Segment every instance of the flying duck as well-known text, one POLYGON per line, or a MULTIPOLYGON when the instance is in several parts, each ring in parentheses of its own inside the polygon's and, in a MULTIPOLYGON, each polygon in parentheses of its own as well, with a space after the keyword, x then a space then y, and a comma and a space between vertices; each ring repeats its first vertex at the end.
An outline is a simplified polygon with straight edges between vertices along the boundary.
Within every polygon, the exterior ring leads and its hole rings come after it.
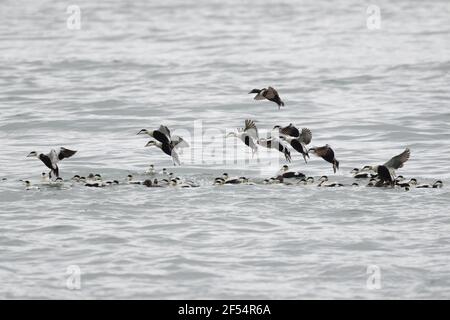
POLYGON ((269 149, 275 149, 284 154, 286 161, 291 162, 291 157, 290 152, 286 146, 282 144, 280 140, 274 137, 272 137, 267 139, 263 138, 257 140, 257 144, 269 149))
POLYGON ((149 147, 154 146, 160 149, 166 154, 172 157, 172 158, 174 165, 180 165, 180 161, 177 153, 174 149, 172 145, 169 143, 163 143, 152 140, 150 140, 145 146, 145 147, 149 147))
POLYGON ((339 161, 335 158, 335 154, 332 148, 327 144, 328 145, 326 145, 322 147, 318 147, 310 148, 309 151, 311 151, 317 156, 322 158, 333 165, 333 170, 335 174, 338 169, 339 169, 339 161))
POLYGON ((156 130, 141 129, 137 134, 137 135, 142 134, 146 134, 150 136, 155 139, 162 144, 168 144, 173 149, 180 149, 184 148, 189 147, 189 144, 181 137, 177 135, 172 136, 170 131, 168 127, 163 125, 159 125, 161 126, 156 130))
POLYGON ((395 184, 395 170, 403 167, 405 162, 409 161, 410 155, 410 149, 406 148, 402 153, 390 159, 389 161, 382 165, 372 166, 367 166, 363 169, 376 172, 379 178, 382 184, 387 183, 392 186, 396 185, 395 184))
POLYGON ((158 141, 162 143, 170 143, 170 132, 167 126, 160 125, 159 129, 154 130, 142 129, 136 134, 138 135, 142 134, 146 134, 150 136, 158 141))
POLYGON ((48 154, 38 153, 36 151, 32 151, 27 157, 36 157, 42 161, 51 171, 49 173, 49 178, 52 178, 52 172, 58 179, 59 173, 58 162, 66 158, 72 157, 77 151, 70 150, 62 147, 57 150, 52 149, 48 154))
POLYGON ((300 132, 291 122, 289 125, 285 127, 281 127, 280 125, 275 125, 273 129, 279 131, 280 135, 288 136, 293 137, 298 137, 300 136, 300 132))
POLYGON ((260 89, 254 89, 248 93, 251 94, 257 93, 255 94, 257 95, 253 98, 256 100, 262 100, 266 99, 270 101, 274 102, 278 105, 278 109, 280 109, 282 105, 284 107, 284 103, 281 99, 278 93, 274 88, 269 86, 266 90, 266 88, 260 89))
MULTIPOLYGON (((304 160, 306 164, 307 162, 306 158, 309 158, 308 150, 305 146, 311 143, 312 138, 312 134, 310 130, 307 128, 303 128, 300 134, 297 136, 284 135, 281 128, 280 133, 280 139, 282 139, 286 141, 290 144, 293 149, 302 154, 304 160)), ((294 129, 298 132, 298 128, 292 127, 294 129)), ((295 133, 295 130, 292 132, 295 133)), ((291 123, 290 126, 292 125, 291 123)))
POLYGON ((228 133, 226 137, 233 137, 238 138, 244 142, 248 147, 252 149, 252 155, 254 155, 257 151, 257 144, 254 142, 259 140, 259 137, 257 128, 254 121, 252 120, 245 120, 245 127, 243 128, 238 128, 238 132, 232 132, 228 133))

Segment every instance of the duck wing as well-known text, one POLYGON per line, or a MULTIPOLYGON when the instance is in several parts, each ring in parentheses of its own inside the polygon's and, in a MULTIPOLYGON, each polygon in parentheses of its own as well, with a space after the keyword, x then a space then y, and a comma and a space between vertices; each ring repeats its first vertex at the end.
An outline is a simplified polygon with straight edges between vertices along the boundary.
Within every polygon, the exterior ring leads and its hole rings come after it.
POLYGON ((279 97, 278 93, 274 88, 269 86, 267 90, 264 92, 264 96, 268 99, 270 100, 271 99, 275 99, 273 98, 279 97))
POLYGON ((164 144, 168 144, 170 143, 170 139, 169 136, 162 131, 161 130, 162 125, 160 128, 161 129, 155 130, 153 132, 153 138, 154 138, 160 142, 164 145, 164 144))
POLYGON ((394 157, 384 164, 384 166, 390 169, 397 169, 402 168, 405 162, 409 160, 410 156, 410 150, 408 147, 405 151, 398 155, 394 157))
POLYGON ((173 147, 176 148, 185 148, 189 147, 189 144, 182 138, 180 136, 174 135, 172 138, 171 142, 173 147))
POLYGON ((58 158, 59 160, 63 160, 63 159, 72 157, 77 151, 72 150, 61 147, 58 152, 58 158))
POLYGON ((164 134, 170 139, 171 135, 171 133, 167 126, 161 125, 160 126, 158 130, 159 131, 164 134))
POLYGON ((247 119, 246 121, 245 119, 245 126, 243 130, 245 132, 250 136, 253 138, 257 140, 259 139, 259 136, 257 128, 255 122, 252 120, 247 119))
POLYGON ((300 136, 300 132, 299 131, 296 127, 292 125, 292 123, 287 126, 283 128, 280 129, 280 133, 283 135, 285 135, 293 137, 298 137, 300 136))
POLYGON ((47 167, 52 170, 54 169, 51 158, 50 159, 50 154, 41 154, 40 153, 39 158, 46 166, 47 167))
POLYGON ((301 134, 299 136, 299 140, 305 144, 306 145, 310 144, 312 140, 312 134, 311 130, 307 128, 303 128, 301 134))
POLYGON ((172 150, 171 154, 173 162, 174 162, 174 165, 181 165, 181 163, 179 159, 178 153, 174 150, 172 150))

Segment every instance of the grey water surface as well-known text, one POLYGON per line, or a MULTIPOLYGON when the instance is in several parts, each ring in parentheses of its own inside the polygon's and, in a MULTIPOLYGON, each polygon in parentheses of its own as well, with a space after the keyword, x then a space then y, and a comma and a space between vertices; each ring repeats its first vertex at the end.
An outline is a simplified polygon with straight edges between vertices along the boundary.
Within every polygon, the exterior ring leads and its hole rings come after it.
POLYGON ((8 0, 0 3, 0 180, 0 214, 0 298, 127 299, 265 299, 381 299, 450 299, 450 159, 450 5, 448 1, 376 1, 381 17, 380 29, 367 28, 369 2, 363 1, 100 1, 75 0, 81 11, 81 29, 67 28, 67 2, 8 0), (257 182, 274 174, 285 161, 274 152, 240 162, 247 148, 238 141, 234 150, 237 163, 224 161, 222 147, 227 132, 243 125, 244 119, 254 119, 261 131, 290 123, 313 130, 312 146, 331 144, 342 167, 336 175, 329 164, 312 156, 307 166, 299 153, 292 152, 291 168, 317 178, 327 174, 330 180, 352 184, 351 168, 383 163, 408 147, 412 157, 398 173, 425 183, 443 180, 443 189, 414 189, 410 191, 360 187, 327 188, 269 185, 212 186, 212 180, 226 171, 233 176, 244 175, 257 182), (100 173, 106 179, 124 179, 130 173, 140 180, 151 162, 159 172, 164 166, 176 175, 200 183, 199 189, 155 188, 124 184, 108 188, 88 188, 68 182, 74 174, 100 173), (191 147, 180 156, 183 166, 173 167, 170 158, 155 148, 143 148, 148 139, 135 135, 141 128, 155 128, 163 123, 190 141, 191 147), (26 190, 20 178, 38 185, 41 173, 47 170, 39 160, 25 157, 32 151, 46 152, 61 146, 79 151, 74 157, 61 162, 60 171, 67 184, 62 188, 41 186, 40 190, 26 190), (277 88, 286 106, 280 110, 270 101, 254 101, 250 89, 270 86, 277 88), (71 286, 74 277, 72 265, 79 270, 80 288, 71 286))

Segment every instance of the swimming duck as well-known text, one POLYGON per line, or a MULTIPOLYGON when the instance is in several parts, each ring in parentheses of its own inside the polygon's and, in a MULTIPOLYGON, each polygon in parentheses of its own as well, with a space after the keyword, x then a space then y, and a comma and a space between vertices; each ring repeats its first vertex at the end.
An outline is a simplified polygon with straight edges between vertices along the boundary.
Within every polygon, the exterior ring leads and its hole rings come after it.
POLYGON ((416 187, 418 183, 417 180, 418 179, 412 178, 407 182, 397 182, 396 180, 396 185, 402 188, 409 187, 416 187))
POLYGON ((281 182, 294 182, 291 180, 300 180, 307 177, 304 174, 300 172, 288 171, 289 170, 289 166, 287 165, 283 165, 278 174, 276 178, 278 180, 281 182))
POLYGON ((28 180, 22 180, 20 181, 24 182, 26 190, 38 190, 41 189, 37 186, 32 185, 30 181, 28 180))
POLYGON ((442 188, 443 186, 443 182, 441 180, 437 180, 436 182, 431 185, 429 184, 419 185, 415 188, 442 188))
POLYGON ((366 168, 367 171, 368 167, 367 165, 366 167, 362 169, 354 168, 351 172, 352 175, 353 173, 353 178, 358 179, 376 178, 377 176, 377 174, 369 172, 364 172, 362 171, 366 168))
POLYGON ((127 183, 130 184, 142 184, 142 181, 135 181, 133 175, 129 174, 128 176, 127 174, 127 183))

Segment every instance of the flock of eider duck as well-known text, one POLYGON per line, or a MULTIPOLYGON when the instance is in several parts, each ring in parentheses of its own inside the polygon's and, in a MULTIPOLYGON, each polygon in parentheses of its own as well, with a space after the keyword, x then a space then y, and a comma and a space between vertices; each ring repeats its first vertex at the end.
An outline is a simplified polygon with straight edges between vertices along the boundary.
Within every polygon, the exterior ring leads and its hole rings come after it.
MULTIPOLYGON (((439 180, 432 184, 419 184, 416 178, 406 179, 402 175, 396 176, 396 170, 401 169, 411 156, 408 148, 382 165, 365 166, 361 169, 355 168, 350 172, 357 181, 347 185, 336 182, 330 182, 328 176, 325 175, 319 178, 315 178, 296 171, 290 171, 288 166, 284 165, 274 176, 260 181, 252 181, 246 177, 230 177, 226 172, 213 180, 212 185, 248 185, 261 184, 270 185, 274 184, 291 185, 315 185, 321 188, 344 187, 372 187, 399 188, 407 191, 413 188, 441 188, 444 184, 439 180), (362 183, 363 179, 367 178, 368 182, 362 183)), ((87 176, 75 175, 70 182, 65 182, 60 176, 58 162, 75 155, 77 151, 62 147, 56 150, 52 149, 48 154, 33 151, 27 156, 38 158, 50 169, 49 173, 42 173, 40 183, 34 185, 28 180, 22 180, 25 184, 27 190, 38 189, 42 186, 55 186, 80 185, 99 188, 118 185, 140 185, 148 187, 174 187, 187 188, 200 187, 194 181, 186 180, 176 176, 165 168, 158 173, 152 163, 145 173, 146 179, 140 181, 129 175, 123 179, 104 180, 101 175, 91 173, 87 176)), ((330 163, 335 174, 339 169, 339 162, 336 158, 334 150, 328 145, 308 148, 312 140, 312 133, 310 129, 306 128, 299 129, 292 124, 285 126, 276 125, 271 132, 264 137, 259 136, 257 126, 253 120, 245 120, 244 127, 229 133, 225 136, 239 139, 251 150, 253 155, 257 152, 259 147, 278 150, 288 162, 292 162, 291 149, 301 154, 306 164, 310 158, 310 153, 330 163)), ((145 147, 155 147, 171 157, 174 165, 181 165, 178 154, 190 146, 183 138, 172 134, 167 126, 162 125, 157 129, 153 130, 145 129, 140 130, 137 135, 149 135, 153 139, 146 143, 145 147)), ((271 87, 260 89, 254 89, 248 94, 256 94, 254 100, 262 100, 266 99, 277 104, 279 109, 284 105, 277 91, 271 87)))

